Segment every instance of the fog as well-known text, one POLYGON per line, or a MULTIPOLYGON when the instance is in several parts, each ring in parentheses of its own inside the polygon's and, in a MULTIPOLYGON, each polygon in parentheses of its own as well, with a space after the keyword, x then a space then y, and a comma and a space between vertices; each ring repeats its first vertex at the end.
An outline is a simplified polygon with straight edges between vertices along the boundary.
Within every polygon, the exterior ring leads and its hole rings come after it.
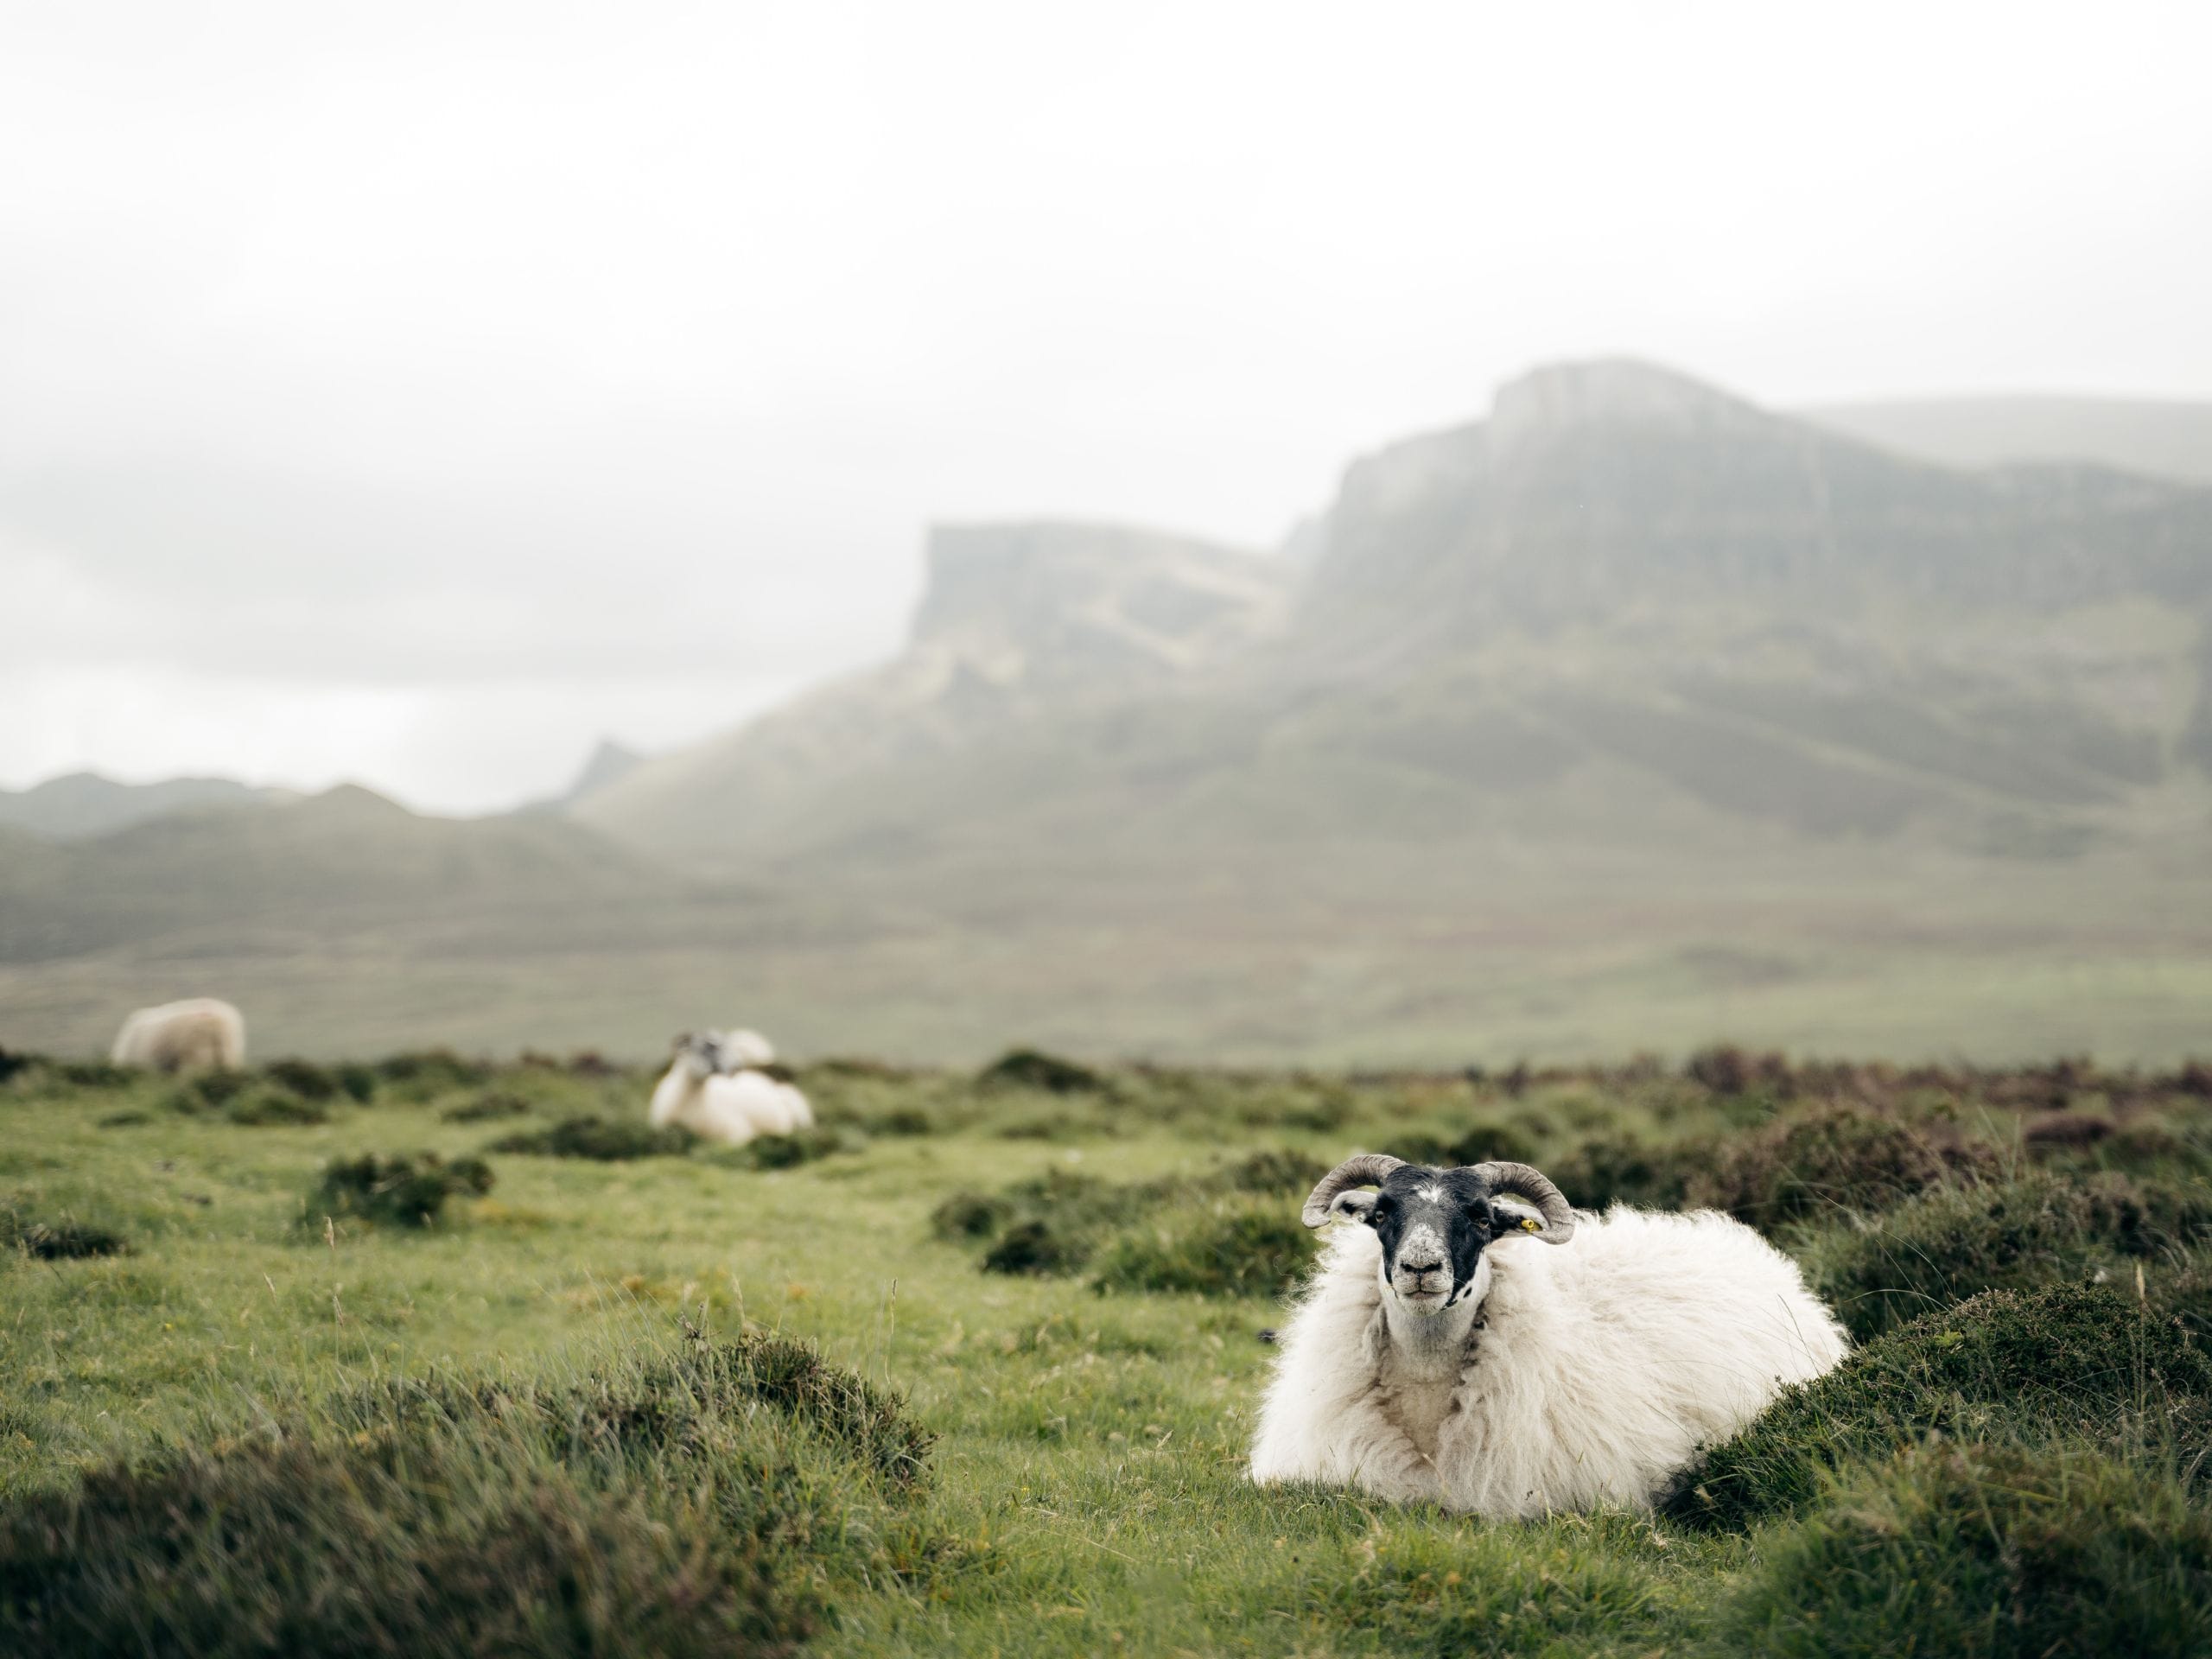
POLYGON ((88 766, 134 779, 197 771, 308 786, 353 777, 427 809, 483 811, 555 789, 602 732, 652 748, 682 742, 893 648, 916 593, 926 523, 1030 513, 1129 519, 1265 548, 1329 493, 1345 460, 1391 437, 1478 413, 1496 381, 1552 358, 1634 351, 1780 404, 1923 391, 2212 394, 2212 119, 2202 92, 2212 16, 2196 6, 1855 8, 1845 14, 1750 6, 922 6, 162 5, 0 6, 0 784, 88 766))

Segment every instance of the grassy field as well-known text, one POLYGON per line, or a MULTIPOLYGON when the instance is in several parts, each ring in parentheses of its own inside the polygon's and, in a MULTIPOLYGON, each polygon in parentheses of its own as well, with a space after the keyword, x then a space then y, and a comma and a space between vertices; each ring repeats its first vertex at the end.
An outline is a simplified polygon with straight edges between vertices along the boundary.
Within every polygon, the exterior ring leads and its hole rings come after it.
POLYGON ((1008 1065, 982 1075, 823 1063, 801 1069, 823 1131, 736 1151, 656 1145, 640 1132, 649 1075, 589 1060, 483 1065, 434 1053, 359 1065, 282 1065, 192 1084, 60 1062, 0 1062, 0 1652, 1204 1654, 2192 1653, 2211 1648, 2212 1072, 1799 1067, 1716 1050, 1688 1067, 1359 1077, 1008 1065), (1529 1158, 1578 1202, 1729 1207, 1795 1253, 1865 1344, 1846 1368, 1709 1455, 1664 1509, 1496 1526, 1321 1490, 1255 1491, 1239 1475, 1274 1321, 1311 1249, 1294 1211, 1319 1169, 1359 1146, 1429 1159, 1529 1158))

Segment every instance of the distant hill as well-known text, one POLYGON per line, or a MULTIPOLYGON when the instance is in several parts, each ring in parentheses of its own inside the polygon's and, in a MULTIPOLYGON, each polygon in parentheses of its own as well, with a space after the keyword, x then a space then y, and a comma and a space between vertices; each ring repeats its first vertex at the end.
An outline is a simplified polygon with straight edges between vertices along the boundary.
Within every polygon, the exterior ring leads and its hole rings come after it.
POLYGON ((0 959, 23 961, 68 957, 151 940, 174 947, 192 936, 308 940, 417 919, 448 925, 502 922, 517 912, 543 913, 539 933, 559 935, 563 918, 612 903, 664 898, 690 885, 613 847, 585 828, 555 818, 459 821, 423 817, 365 789, 349 785, 261 810, 168 815, 97 837, 50 844, 15 843, 0 868, 0 959))
POLYGON ((621 780, 644 763, 645 756, 613 740, 602 739, 594 748, 569 786, 558 794, 526 804, 515 810, 525 814, 562 813, 568 810, 586 798, 621 780))
POLYGON ((1648 365, 1618 360, 1543 370, 1502 390, 1488 420, 1395 445, 1351 466, 1328 512, 1300 529, 1300 559, 1268 563, 1160 538, 1040 526, 940 532, 909 650, 892 665, 644 767, 577 808, 582 818, 652 852, 731 869, 786 863, 832 875, 848 857, 881 869, 992 852, 1001 872, 1042 848, 1116 861, 1157 833, 1165 880, 1238 861, 1290 824, 1351 840, 1408 834, 1387 803, 1406 789, 1460 798, 1450 841, 1487 822, 1582 842, 1645 841, 1657 820, 1713 847, 1736 825, 1770 824, 1813 840, 1913 833, 1963 850, 2077 845, 2126 832, 2133 812, 2201 759, 2211 719, 2197 680, 2212 599, 2212 492, 2077 465, 1970 474, 1906 460, 1648 365))
POLYGON ((717 740, 645 764, 575 805, 577 818, 651 851, 721 867, 772 837, 806 839, 823 833, 824 798, 881 775, 906 775, 1135 701, 1177 696, 1283 623, 1292 591, 1286 570, 1259 556, 1159 532, 1096 524, 1026 523, 938 527, 926 548, 928 580, 906 652, 893 664, 836 684, 717 740))
POLYGON ((2212 403, 2046 395, 2012 395, 1920 398, 1817 406, 1802 411, 1805 417, 1838 432, 1915 457, 1959 467, 1988 467, 2026 462, 2092 462, 2133 473, 2212 485, 2212 403))
POLYGON ((0 822, 48 839, 66 840, 95 836, 176 811, 258 805, 289 798, 287 792, 213 778, 183 778, 143 785, 123 784, 89 771, 55 778, 20 791, 0 790, 0 822))
POLYGON ((94 1046, 132 1002, 197 992, 236 995, 262 1041, 325 1052, 435 1042, 655 1052, 686 1025, 753 1024, 793 1050, 975 1058, 1012 1042, 1165 1058, 1469 1064, 1686 1049, 1716 1038, 1904 1058, 2095 1053, 2169 1061, 2212 1041, 2212 489, 2077 459, 1959 469, 1765 409, 1664 368, 1618 359, 1545 368, 1501 388, 1484 416, 1358 458, 1282 554, 1254 554, 1158 531, 1049 521, 939 527, 908 642, 893 660, 582 791, 567 810, 460 823, 417 818, 357 791, 264 810, 169 817, 91 842, 0 841, 0 1043, 94 1046))

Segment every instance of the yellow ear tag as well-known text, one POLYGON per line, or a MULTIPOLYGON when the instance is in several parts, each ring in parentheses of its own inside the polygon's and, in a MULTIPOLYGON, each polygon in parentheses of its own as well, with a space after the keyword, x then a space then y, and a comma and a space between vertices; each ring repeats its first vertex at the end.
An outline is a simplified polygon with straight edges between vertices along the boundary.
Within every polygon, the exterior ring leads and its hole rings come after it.
POLYGON ((1540 1224, 1536 1218, 1523 1217, 1520 1223, 1521 1229, 1525 1231, 1535 1231, 1540 1230, 1540 1224))

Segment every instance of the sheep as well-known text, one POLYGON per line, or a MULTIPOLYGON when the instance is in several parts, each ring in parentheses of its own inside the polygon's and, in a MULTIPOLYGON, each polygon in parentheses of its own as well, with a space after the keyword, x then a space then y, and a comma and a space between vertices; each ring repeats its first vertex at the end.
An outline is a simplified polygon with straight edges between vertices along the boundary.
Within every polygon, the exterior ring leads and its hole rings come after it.
POLYGON ((217 999, 194 998, 137 1010, 124 1021, 111 1046, 111 1059, 114 1065, 145 1067, 168 1072, 193 1069, 239 1069, 245 1063, 245 1027, 241 1014, 232 1004, 217 999))
POLYGON ((814 1121, 804 1096, 798 1090, 755 1070, 729 1072, 716 1034, 679 1036, 672 1065, 655 1089, 648 1115, 653 1127, 681 1126, 705 1138, 736 1147, 764 1134, 787 1134, 814 1121))
POLYGON ((1278 1339, 1278 1357, 1251 1451, 1249 1478, 1262 1484, 1300 1479, 1356 1487, 1391 1502, 1427 1502, 1495 1519, 1611 1504, 1646 1509, 1665 1492, 1701 1446, 1738 1433, 1786 1386, 1822 1376, 1843 1359, 1847 1340, 1831 1311, 1808 1291, 1796 1266, 1747 1227, 1717 1212, 1662 1213, 1617 1206, 1602 1217, 1579 1216, 1539 1170, 1505 1161, 1444 1170, 1359 1153, 1320 1180, 1302 1209, 1310 1229, 1344 1219, 1278 1339))
POLYGON ((775 1073, 776 1052, 771 1041, 757 1032, 745 1028, 708 1033, 716 1044, 719 1071, 735 1077, 763 1074, 780 1086, 774 1091, 761 1090, 756 1084, 747 1087, 760 1118, 760 1133, 788 1133, 814 1126, 815 1119, 804 1094, 789 1083, 787 1074, 775 1073))

